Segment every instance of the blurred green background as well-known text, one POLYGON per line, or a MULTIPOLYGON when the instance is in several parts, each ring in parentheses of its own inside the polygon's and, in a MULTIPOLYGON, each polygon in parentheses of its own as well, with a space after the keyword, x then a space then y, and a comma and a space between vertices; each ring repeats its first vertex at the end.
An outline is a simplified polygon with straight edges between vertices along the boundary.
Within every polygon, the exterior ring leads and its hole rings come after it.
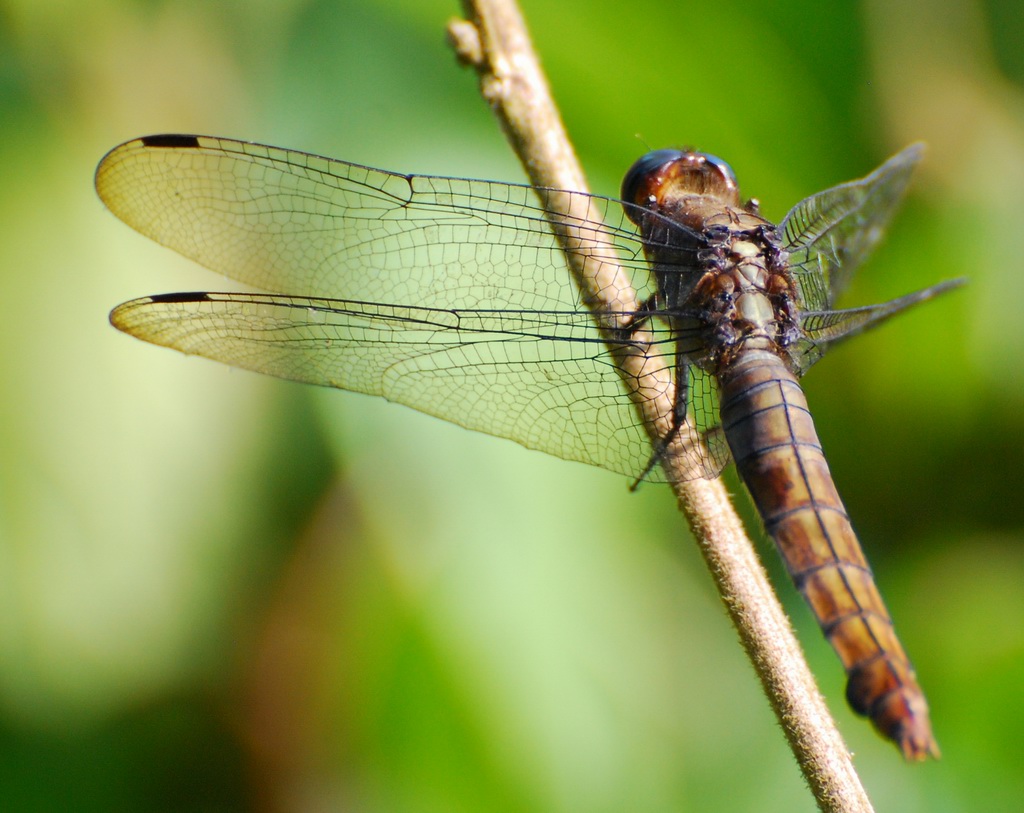
MULTIPOLYGON (((222 288, 224 281, 138 236, 104 210, 92 189, 92 170, 107 148, 144 133, 195 132, 240 137, 412 172, 523 180, 468 71, 458 68, 445 44, 444 24, 459 8, 447 0, 86 0, 0 1, 0 387, 0 805, 9 810, 698 811, 810 811, 815 809, 666 488, 648 485, 632 496, 621 478, 469 433, 381 401, 261 378, 131 341, 105 322, 113 304, 144 293, 222 288)), ((926 139, 931 150, 887 242, 854 284, 846 303, 877 302, 952 276, 969 275, 972 285, 833 352, 805 381, 832 468, 932 705, 942 762, 912 767, 845 707, 842 672, 766 543, 761 548, 878 810, 1019 811, 1024 792, 1024 545, 1024 255, 1024 14, 1017 0, 713 3, 524 0, 525 14, 595 191, 615 194, 621 174, 647 146, 695 145, 725 157, 772 218, 809 193, 864 174, 909 141, 926 139)))

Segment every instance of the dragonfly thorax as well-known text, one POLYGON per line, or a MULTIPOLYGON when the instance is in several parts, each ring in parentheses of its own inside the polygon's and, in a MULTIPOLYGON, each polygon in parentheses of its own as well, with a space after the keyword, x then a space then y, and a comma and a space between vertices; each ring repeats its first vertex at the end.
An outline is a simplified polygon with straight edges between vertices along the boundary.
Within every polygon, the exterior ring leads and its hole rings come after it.
POLYGON ((761 228, 751 231, 727 232, 714 242, 707 264, 707 269, 694 290, 694 299, 703 322, 706 347, 719 349, 710 353, 709 371, 749 347, 774 347, 781 350, 791 343, 796 335, 797 317, 794 286, 786 268, 786 256, 776 245, 773 232, 767 228, 761 228))

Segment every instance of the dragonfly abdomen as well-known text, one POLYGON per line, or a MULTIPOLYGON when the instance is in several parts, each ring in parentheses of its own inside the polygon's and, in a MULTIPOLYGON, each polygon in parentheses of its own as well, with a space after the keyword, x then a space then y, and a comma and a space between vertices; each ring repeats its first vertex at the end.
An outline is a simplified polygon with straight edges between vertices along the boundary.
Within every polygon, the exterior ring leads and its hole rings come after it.
POLYGON ((895 741, 909 759, 939 754, 931 732, 927 705, 912 667, 894 631, 893 624, 833 482, 804 395, 793 373, 770 348, 741 351, 719 375, 722 424, 741 477, 750 491, 768 533, 772 536, 798 589, 806 599, 824 633, 841 659, 848 677, 847 700, 855 711, 870 718, 881 733, 895 741))

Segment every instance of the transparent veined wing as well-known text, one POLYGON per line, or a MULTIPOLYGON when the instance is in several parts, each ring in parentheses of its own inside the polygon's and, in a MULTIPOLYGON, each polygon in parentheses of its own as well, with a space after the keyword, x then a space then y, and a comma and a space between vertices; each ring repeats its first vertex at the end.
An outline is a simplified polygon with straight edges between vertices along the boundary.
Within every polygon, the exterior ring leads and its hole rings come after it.
POLYGON ((880 241, 908 185, 912 171, 923 156, 924 145, 917 142, 892 157, 866 177, 836 186, 807 198, 795 205, 778 227, 784 247, 789 253, 792 273, 800 290, 801 307, 808 311, 828 311, 846 287, 856 269, 880 241))
MULTIPOLYGON (((110 319, 117 328, 146 341, 277 377, 381 396, 474 430, 506 438, 562 458, 595 465, 633 477, 645 470, 652 448, 607 347, 590 314, 584 311, 500 311, 448 310, 352 301, 257 294, 199 292, 150 296, 127 302, 114 309, 110 319)), ((709 459, 695 427, 690 427, 689 452, 683 463, 689 477, 713 476, 726 463, 721 442, 715 446, 716 459, 709 459)), ((648 351, 648 363, 667 376, 673 363, 671 355, 648 351)), ((713 413, 704 379, 697 389, 694 405, 713 413)), ((666 339, 665 328, 655 328, 656 343, 666 339)), ((654 469, 649 479, 662 480, 661 469, 654 469)))
MULTIPOLYGON (((101 198, 116 215, 144 235, 218 272, 278 295, 198 293, 151 296, 122 304, 110 316, 115 327, 147 341, 275 376, 382 396, 470 428, 514 440, 528 447, 636 477, 650 460, 652 448, 592 314, 582 307, 546 218, 556 204, 577 243, 607 243, 642 295, 649 292, 650 280, 641 245, 618 200, 565 192, 542 200, 531 187, 497 182, 399 174, 289 150, 204 136, 156 136, 129 141, 107 154, 97 170, 96 183, 101 198)), ((689 477, 715 476, 729 458, 715 430, 718 420, 712 380, 693 369, 691 437, 682 466, 689 477), (712 452, 700 440, 710 437, 712 452)), ((677 335, 670 336, 663 320, 650 318, 653 340, 645 366, 655 379, 671 379, 677 335)))
POLYGON ((958 278, 943 282, 884 303, 847 309, 800 313, 800 319, 803 336, 794 348, 790 350, 790 356, 795 365, 797 373, 801 375, 832 346, 840 341, 860 334, 910 307, 933 298, 945 292, 966 284, 966 278, 958 278))
MULTIPOLYGON (((577 307, 578 295, 565 268, 565 256, 552 235, 545 208, 532 187, 501 182, 399 174, 301 152, 221 138, 175 135, 140 138, 118 146, 104 157, 96 172, 96 187, 101 198, 113 213, 139 232, 214 271, 267 292, 434 307, 505 308, 552 310, 577 307)), ((640 241, 617 200, 566 192, 554 204, 563 218, 572 209, 571 225, 578 240, 597 239, 615 249, 614 260, 629 272, 631 284, 645 297, 649 295, 649 277, 640 241)))

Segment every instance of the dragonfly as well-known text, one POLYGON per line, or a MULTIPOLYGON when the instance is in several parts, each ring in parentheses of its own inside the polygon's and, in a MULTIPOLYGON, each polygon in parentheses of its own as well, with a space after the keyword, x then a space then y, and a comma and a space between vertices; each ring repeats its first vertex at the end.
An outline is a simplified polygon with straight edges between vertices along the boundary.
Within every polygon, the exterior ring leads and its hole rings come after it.
POLYGON ((258 292, 194 292, 151 295, 124 302, 109 314, 115 328, 145 341, 272 376, 384 397, 449 421, 563 458, 599 466, 641 482, 716 477, 732 459, 790 573, 847 673, 847 701, 912 761, 939 756, 927 703, 830 474, 798 378, 834 344, 963 283, 954 279, 879 305, 836 310, 834 302, 884 234, 924 149, 908 146, 864 178, 830 188, 798 203, 778 225, 762 216, 757 200, 742 202, 734 170, 714 155, 688 150, 656 150, 639 159, 625 176, 619 198, 500 182, 396 173, 292 150, 217 137, 157 134, 128 141, 104 156, 94 178, 100 198, 116 216, 143 235, 258 292), (565 248, 550 224, 554 220, 593 274, 609 272, 605 300, 622 303, 595 314, 567 271, 565 248), (670 406, 654 416, 664 429, 653 433, 637 409, 667 393, 670 406), (638 358, 640 373, 623 373, 622 357, 638 358))

